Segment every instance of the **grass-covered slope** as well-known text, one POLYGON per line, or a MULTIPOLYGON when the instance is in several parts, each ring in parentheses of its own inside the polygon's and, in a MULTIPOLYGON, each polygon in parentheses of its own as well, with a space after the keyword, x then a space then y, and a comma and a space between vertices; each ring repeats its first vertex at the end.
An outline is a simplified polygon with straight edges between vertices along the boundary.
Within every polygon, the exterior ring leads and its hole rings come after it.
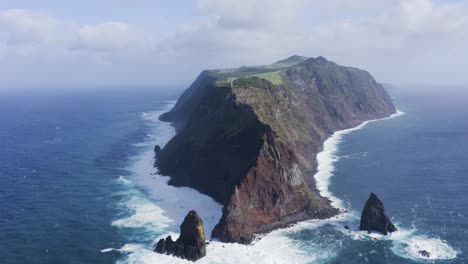
POLYGON ((321 57, 308 59, 300 56, 294 56, 270 65, 224 70, 204 71, 191 87, 183 94, 174 108, 161 118, 174 122, 179 132, 158 154, 157 165, 161 173, 171 176, 171 185, 189 186, 209 195, 224 205, 223 216, 212 235, 228 242, 249 242, 254 233, 263 232, 295 222, 312 218, 326 218, 336 214, 336 209, 332 208, 328 200, 318 194, 313 177, 316 167, 316 156, 324 141, 333 131, 354 126, 366 120, 384 117, 395 112, 395 108, 381 85, 376 82, 368 72, 338 65, 321 57))

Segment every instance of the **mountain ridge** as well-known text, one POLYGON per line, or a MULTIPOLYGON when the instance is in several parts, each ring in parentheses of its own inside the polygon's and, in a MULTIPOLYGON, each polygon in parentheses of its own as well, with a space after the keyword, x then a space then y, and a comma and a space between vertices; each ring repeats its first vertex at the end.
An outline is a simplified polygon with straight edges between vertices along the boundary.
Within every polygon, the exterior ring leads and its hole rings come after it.
POLYGON ((235 69, 203 71, 195 81, 181 96, 172 110, 161 116, 161 120, 173 122, 178 133, 157 155, 156 164, 161 174, 171 176, 170 184, 177 186, 189 186, 212 197, 224 206, 222 218, 211 234, 223 241, 246 243, 251 241, 254 234, 264 232, 302 220, 328 218, 338 213, 337 209, 332 207, 328 199, 319 195, 313 176, 317 169, 316 154, 321 150, 323 142, 335 131, 355 126, 367 120, 385 117, 395 113, 395 107, 381 84, 377 83, 367 71, 341 66, 322 57, 310 58, 293 56, 270 65, 239 68, 235 69))

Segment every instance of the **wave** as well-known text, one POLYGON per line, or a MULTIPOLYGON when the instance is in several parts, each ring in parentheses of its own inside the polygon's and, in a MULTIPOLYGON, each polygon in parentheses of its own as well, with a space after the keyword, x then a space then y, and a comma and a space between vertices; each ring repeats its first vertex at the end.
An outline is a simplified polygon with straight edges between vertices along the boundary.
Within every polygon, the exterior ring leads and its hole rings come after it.
MULTIPOLYGON (((428 259, 432 260, 443 259, 451 259, 455 258, 459 252, 451 247, 447 242, 439 238, 431 237, 424 235, 418 235, 419 231, 415 228, 409 230, 399 227, 399 231, 386 236, 376 233, 369 233, 356 230, 358 232, 351 232, 341 231, 355 240, 366 240, 370 239, 379 240, 389 240, 393 242, 392 252, 401 257, 415 260, 428 259), (431 253, 430 258, 422 257, 419 251, 425 250, 431 253)), ((331 178, 335 169, 334 164, 341 158, 337 155, 339 148, 338 148, 344 136, 358 130, 362 129, 367 125, 374 122, 386 120, 398 117, 404 115, 404 112, 398 110, 395 114, 385 118, 366 121, 356 127, 335 132, 332 136, 325 141, 323 145, 323 149, 317 156, 317 164, 318 162, 317 172, 314 176, 316 180, 318 190, 323 197, 327 197, 335 208, 341 209, 344 213, 340 219, 345 225, 356 226, 359 219, 358 211, 345 211, 351 207, 345 204, 345 202, 333 195, 329 188, 331 178)), ((343 225, 337 225, 341 230, 343 225)))
POLYGON ((344 202, 339 199, 333 195, 329 189, 330 179, 333 175, 334 169, 335 171, 334 163, 340 159, 337 155, 338 147, 344 136, 358 130, 363 129, 367 125, 373 122, 375 122, 394 118, 405 114, 404 112, 397 110, 395 114, 385 118, 366 121, 355 127, 349 129, 341 130, 336 132, 326 140, 323 144, 323 150, 317 154, 317 171, 314 177, 316 181, 317 187, 319 191, 321 196, 326 197, 331 201, 332 205, 336 208, 345 209, 344 202))
MULTIPOLYGON (((127 170, 132 173, 128 178, 121 176, 116 180, 129 190, 123 192, 125 198, 120 205, 123 210, 129 212, 124 216, 112 222, 115 227, 126 229, 139 229, 145 231, 144 235, 153 239, 147 243, 128 243, 120 248, 111 248, 101 249, 102 254, 114 251, 119 252, 125 256, 117 263, 187 263, 187 261, 170 256, 153 253, 152 246, 157 240, 171 234, 176 240, 179 229, 179 225, 189 210, 196 209, 204 221, 205 230, 208 236, 221 217, 222 211, 222 206, 209 197, 190 188, 180 187, 174 187, 167 184, 169 177, 159 175, 153 165, 154 161, 153 145, 164 146, 175 134, 174 128, 168 123, 159 121, 158 116, 173 107, 174 102, 169 102, 160 111, 148 112, 141 115, 151 131, 145 141, 135 146, 145 148, 140 154, 132 158, 127 170)), ((309 263, 324 257, 323 252, 319 254, 311 254, 299 248, 294 240, 287 237, 288 229, 281 229, 262 236, 252 245, 227 244, 212 239, 207 247, 208 255, 197 262, 199 263, 275 263, 309 263)), ((128 233, 129 241, 139 240, 128 233)))
MULTIPOLYGON (((160 232, 172 224, 173 220, 165 216, 165 211, 161 208, 157 206, 154 202, 147 198, 146 194, 130 185, 129 189, 121 193, 125 198, 119 205, 122 210, 129 212, 129 215, 113 221, 111 224, 114 226, 124 228, 144 228, 156 232, 160 232)), ((124 179, 123 183, 128 185, 129 184, 124 179)))
MULTIPOLYGON (((187 261, 170 256, 153 253, 152 247, 158 239, 171 235, 176 239, 180 224, 188 211, 192 209, 197 210, 203 220, 207 236, 221 217, 222 206, 209 197, 189 188, 168 186, 169 177, 159 175, 153 165, 154 161, 153 147, 157 144, 163 147, 175 134, 174 129, 169 123, 158 121, 159 115, 171 109, 176 101, 170 101, 159 111, 147 112, 140 115, 150 130, 145 141, 134 146, 144 149, 140 154, 132 158, 127 170, 132 174, 128 177, 120 177, 116 180, 127 188, 122 194, 126 197, 119 206, 127 213, 111 223, 118 228, 143 230, 143 235, 148 239, 142 240, 132 236, 141 236, 141 232, 127 233, 129 242, 120 248, 108 248, 100 250, 103 254, 114 251, 124 255, 117 263, 188 263, 187 261)), ((385 237, 358 231, 349 233, 343 229, 343 225, 355 226, 358 219, 357 212, 351 211, 326 220, 311 220, 302 222, 290 227, 276 230, 270 233, 259 236, 252 245, 226 244, 212 239, 207 247, 207 256, 196 263, 259 263, 319 263, 326 262, 338 255, 336 244, 342 242, 331 239, 321 239, 317 242, 305 242, 291 236, 310 230, 316 230, 328 226, 340 231, 353 240, 378 239, 390 239, 385 237)), ((333 176, 334 164, 338 159, 337 154, 338 146, 344 135, 362 128, 372 121, 368 121, 355 128, 336 132, 324 143, 323 151, 317 156, 318 170, 315 176, 320 194, 330 198, 334 207, 346 208, 345 203, 333 195, 329 190, 329 179, 333 176)), ((418 258, 417 247, 422 247, 435 251, 431 257, 439 259, 453 258, 452 249, 445 243, 436 239, 423 239, 412 232, 400 232, 400 236, 388 236, 395 242, 392 250, 395 254, 409 258, 418 258), (430 241, 431 245, 419 243, 422 241, 430 241)), ((404 114, 398 111, 392 118, 404 114)))

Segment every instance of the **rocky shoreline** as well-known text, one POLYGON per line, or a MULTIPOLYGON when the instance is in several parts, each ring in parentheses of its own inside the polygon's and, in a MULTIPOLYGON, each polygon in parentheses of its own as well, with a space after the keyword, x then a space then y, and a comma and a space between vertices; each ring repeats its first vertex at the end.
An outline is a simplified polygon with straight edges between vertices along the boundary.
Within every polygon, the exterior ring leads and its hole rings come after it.
POLYGON ((229 70, 205 71, 181 97, 175 107, 169 112, 161 116, 161 120, 173 122, 179 133, 162 149, 155 149, 157 153, 156 165, 161 174, 171 176, 170 184, 177 186, 188 186, 212 197, 224 206, 222 218, 211 235, 225 242, 250 243, 254 234, 266 232, 303 220, 328 218, 338 213, 327 198, 320 196, 313 176, 317 168, 315 157, 321 150, 323 142, 335 131, 353 127, 365 121, 389 116, 396 112, 390 98, 383 88, 365 71, 338 65, 323 58, 306 58, 294 56, 279 63, 285 68, 278 69, 276 65, 229 70), (281 79, 281 83, 271 77, 272 67, 281 79))

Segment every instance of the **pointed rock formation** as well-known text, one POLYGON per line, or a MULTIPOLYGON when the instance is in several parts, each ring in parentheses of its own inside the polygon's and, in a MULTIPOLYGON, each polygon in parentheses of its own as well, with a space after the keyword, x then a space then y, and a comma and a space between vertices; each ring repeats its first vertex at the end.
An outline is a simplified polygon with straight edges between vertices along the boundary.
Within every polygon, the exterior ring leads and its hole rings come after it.
POLYGON ((198 216, 197 212, 192 210, 188 213, 180 227, 180 236, 175 243, 170 235, 165 239, 159 240, 155 246, 155 252, 163 254, 173 255, 188 260, 195 261, 205 256, 206 257, 205 236, 202 219, 198 216))
POLYGON ((381 200, 372 192, 369 198, 366 203, 362 212, 360 224, 360 230, 365 230, 369 231, 374 230, 386 235, 390 232, 398 231, 396 230, 398 229, 394 226, 386 215, 384 206, 381 200))
POLYGON ((156 145, 154 148, 155 155, 156 154, 158 154, 160 152, 161 148, 159 145, 156 145))

